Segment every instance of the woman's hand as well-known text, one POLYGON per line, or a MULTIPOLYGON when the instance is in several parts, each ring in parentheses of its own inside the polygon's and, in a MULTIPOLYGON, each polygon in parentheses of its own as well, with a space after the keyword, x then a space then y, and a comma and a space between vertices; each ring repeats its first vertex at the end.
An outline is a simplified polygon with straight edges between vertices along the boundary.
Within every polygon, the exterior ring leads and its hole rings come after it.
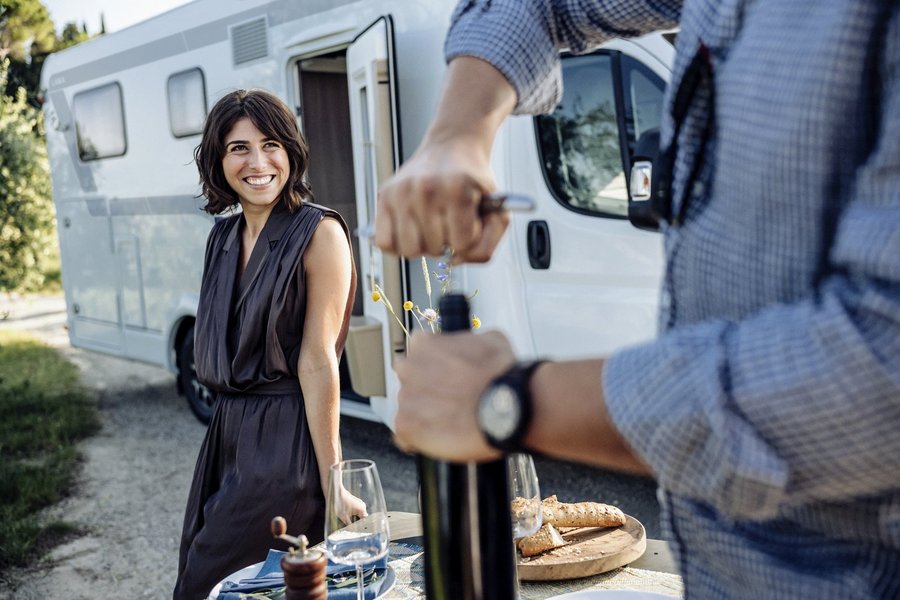
POLYGON ((352 494, 341 485, 338 493, 339 495, 336 501, 338 509, 337 516, 345 525, 349 525, 354 522, 368 516, 366 504, 360 499, 352 494))

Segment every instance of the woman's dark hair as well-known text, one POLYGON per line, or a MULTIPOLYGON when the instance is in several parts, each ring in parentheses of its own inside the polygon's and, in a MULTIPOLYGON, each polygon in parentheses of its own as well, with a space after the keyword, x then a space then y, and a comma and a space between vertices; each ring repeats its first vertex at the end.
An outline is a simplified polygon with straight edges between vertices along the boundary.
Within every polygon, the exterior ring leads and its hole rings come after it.
POLYGON ((199 170, 202 193, 207 199, 207 203, 203 208, 207 213, 218 214, 239 203, 238 194, 227 184, 222 165, 225 152, 224 138, 239 120, 246 117, 267 137, 277 141, 283 145, 289 159, 290 173, 280 199, 292 213, 299 207, 304 200, 311 200, 313 195, 306 178, 309 161, 308 145, 299 130, 296 120, 291 111, 279 98, 268 92, 260 90, 237 90, 224 96, 216 102, 206 119, 201 142, 195 149, 194 158, 199 170))

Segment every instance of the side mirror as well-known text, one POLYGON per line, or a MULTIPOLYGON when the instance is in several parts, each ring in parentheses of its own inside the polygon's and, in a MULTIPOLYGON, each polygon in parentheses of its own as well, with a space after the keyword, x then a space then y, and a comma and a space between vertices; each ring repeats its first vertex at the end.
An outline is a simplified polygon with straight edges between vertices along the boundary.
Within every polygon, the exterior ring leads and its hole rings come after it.
POLYGON ((659 231, 660 216, 653 199, 658 196, 660 179, 659 175, 660 161, 660 135, 658 127, 644 132, 637 141, 633 156, 629 187, 628 216, 630 222, 637 228, 652 231, 659 231))

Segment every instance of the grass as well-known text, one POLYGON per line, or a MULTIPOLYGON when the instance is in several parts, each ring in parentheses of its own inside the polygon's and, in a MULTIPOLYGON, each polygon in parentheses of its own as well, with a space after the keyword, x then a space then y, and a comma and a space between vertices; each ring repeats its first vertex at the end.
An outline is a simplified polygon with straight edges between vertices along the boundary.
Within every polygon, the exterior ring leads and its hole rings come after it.
POLYGON ((52 545, 51 540, 71 534, 73 526, 63 522, 41 523, 38 511, 57 502, 65 496, 73 484, 79 461, 79 455, 74 444, 99 430, 99 420, 95 401, 80 382, 77 368, 55 350, 22 333, 0 330, 0 571, 11 565, 23 565, 42 548, 52 545))

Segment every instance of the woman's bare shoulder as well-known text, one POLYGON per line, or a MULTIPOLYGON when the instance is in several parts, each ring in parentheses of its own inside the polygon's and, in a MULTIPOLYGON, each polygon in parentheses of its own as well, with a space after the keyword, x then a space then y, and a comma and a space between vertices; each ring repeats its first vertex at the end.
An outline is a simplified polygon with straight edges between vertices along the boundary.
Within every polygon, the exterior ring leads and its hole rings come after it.
POLYGON ((311 266, 310 261, 314 263, 323 263, 333 265, 340 262, 344 262, 349 259, 349 241, 343 226, 337 219, 325 214, 314 231, 306 252, 308 270, 311 266))

